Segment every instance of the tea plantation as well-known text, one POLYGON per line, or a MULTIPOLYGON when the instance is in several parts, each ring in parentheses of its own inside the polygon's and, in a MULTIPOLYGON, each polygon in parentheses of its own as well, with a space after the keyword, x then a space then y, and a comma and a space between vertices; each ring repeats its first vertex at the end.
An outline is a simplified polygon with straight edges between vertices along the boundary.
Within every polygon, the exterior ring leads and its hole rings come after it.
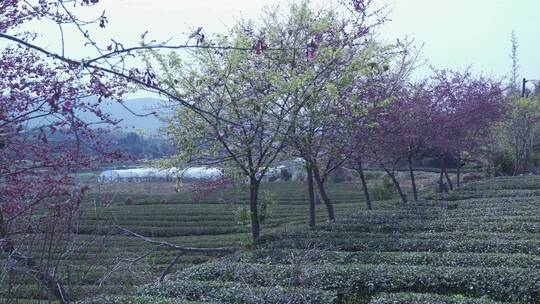
MULTIPOLYGON (((95 192, 86 203, 87 209, 83 210, 77 230, 77 239, 67 257, 62 251, 55 255, 66 257, 59 271, 63 279, 74 282, 66 287, 67 291, 78 299, 97 294, 119 295, 134 294, 137 286, 155 279, 175 257, 176 252, 160 248, 142 259, 137 259, 155 247, 138 238, 126 234, 114 227, 119 226, 160 241, 166 241, 180 245, 198 247, 225 247, 240 251, 249 249, 252 245, 248 226, 238 223, 234 211, 247 200, 247 191, 220 190, 198 202, 193 202, 188 191, 174 192, 174 184, 127 183, 111 185, 111 189, 101 189, 99 195, 95 192)), ((261 191, 273 194, 275 202, 271 207, 271 212, 261 228, 265 235, 286 231, 296 231, 305 227, 308 221, 308 199, 304 184, 297 182, 263 184, 261 191)), ((337 218, 365 209, 362 193, 357 183, 331 183, 328 190, 335 204, 337 218)), ((48 299, 47 291, 37 286, 31 277, 23 277, 16 291, 19 299, 48 299)), ((203 263, 217 255, 185 255, 172 270, 177 271, 192 265, 203 263)), ((317 205, 317 223, 325 223, 327 218, 324 205, 317 205)), ((377 208, 389 208, 395 205, 394 201, 377 202, 377 208)), ((19 303, 34 303, 34 301, 18 300, 19 303)), ((40 254, 42 248, 37 248, 36 254, 40 254)))
MULTIPOLYGON (((540 303, 540 177, 517 177, 496 179, 466 184, 459 190, 443 195, 432 195, 419 202, 407 205, 379 204, 374 211, 362 211, 357 193, 334 191, 340 212, 338 222, 321 224, 315 229, 303 229, 302 225, 265 234, 255 248, 181 269, 168 281, 137 286, 137 296, 98 296, 86 303, 360 303, 540 303)), ((199 228, 172 222, 181 215, 171 213, 165 216, 156 214, 164 223, 157 228, 145 223, 147 219, 129 212, 132 225, 155 235, 172 236, 195 234, 199 228)), ((215 237, 215 245, 239 245, 242 241, 239 235, 235 240, 236 227, 226 224, 222 210, 201 210, 200 219, 208 218, 209 212, 216 215, 216 220, 204 222, 214 234, 229 233, 226 238, 215 237)), ((294 189, 290 189, 291 204, 286 208, 278 208, 269 224, 278 226, 285 222, 303 224, 305 220, 306 207, 294 202, 294 189)), ((190 237, 192 244, 202 244, 197 237, 190 237)), ((152 210, 146 210, 146 216, 153 216, 152 210)), ((199 239, 208 241, 208 236, 199 239)))

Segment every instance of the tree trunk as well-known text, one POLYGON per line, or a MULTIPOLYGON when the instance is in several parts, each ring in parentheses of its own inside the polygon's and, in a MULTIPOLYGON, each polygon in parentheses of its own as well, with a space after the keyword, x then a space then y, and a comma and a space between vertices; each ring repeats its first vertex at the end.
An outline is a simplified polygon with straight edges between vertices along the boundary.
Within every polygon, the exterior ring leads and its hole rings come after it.
POLYGON ((516 138, 516 143, 514 148, 515 155, 514 168, 513 172, 514 171, 513 175, 516 176, 517 176, 519 172, 520 160, 519 145, 517 139, 517 135, 516 138))
POLYGON ((357 162, 357 170, 360 176, 363 188, 365 198, 367 207, 368 210, 372 210, 372 206, 368 188, 366 180, 364 173, 362 162, 363 161, 359 158, 357 162))
POLYGON ((260 229, 258 217, 258 210, 257 206, 258 196, 258 192, 260 183, 253 174, 250 178, 250 200, 251 222, 251 227, 253 240, 255 243, 258 239, 260 234, 260 229))
POLYGON ((8 254, 12 252, 13 252, 14 248, 12 242, 8 236, 7 225, 4 220, 4 219, 1 207, 0 210, 0 239, 3 240, 2 247, 0 247, 0 252, 3 251, 8 254))
POLYGON ((458 188, 460 187, 460 183, 461 167, 461 154, 459 151, 457 154, 457 159, 456 178, 456 187, 458 188))
POLYGON ((314 177, 316 182, 322 199, 326 206, 328 214, 329 220, 330 221, 335 221, 335 214, 333 205, 329 198, 327 194, 324 186, 324 182, 321 178, 319 170, 316 164, 313 168, 314 177))
POLYGON ((384 169, 388 175, 389 175, 392 180, 397 191, 403 203, 407 204, 407 199, 401 188, 399 183, 396 178, 394 173, 390 172, 388 169, 384 168, 384 169))
POLYGON ((414 200, 415 202, 418 201, 417 187, 416 184, 415 179, 412 162, 412 157, 410 154, 408 157, 408 161, 410 176, 413 193, 414 200))
POLYGON ((446 170, 446 164, 447 166, 446 159, 446 154, 442 155, 441 156, 441 169, 438 184, 438 190, 440 193, 444 193, 448 192, 448 188, 444 182, 444 177, 446 170))
POLYGON ((448 183, 449 189, 452 190, 453 190, 453 185, 451 180, 447 171, 448 163, 448 154, 446 153, 444 157, 445 158, 444 163, 445 163, 444 168, 444 174, 448 183))
POLYGON ((444 173, 445 168, 444 167, 445 165, 444 156, 441 156, 440 161, 440 169, 439 184, 440 192, 442 192, 442 186, 444 182, 443 183, 444 173))
POLYGON ((315 195, 313 177, 313 169, 311 165, 312 164, 307 163, 306 165, 307 177, 308 184, 309 202, 310 217, 309 226, 311 227, 315 227, 316 223, 316 216, 315 195))
POLYGON ((444 175, 445 174, 446 179, 448 183, 449 188, 450 190, 454 190, 453 184, 447 171, 445 167, 444 175))

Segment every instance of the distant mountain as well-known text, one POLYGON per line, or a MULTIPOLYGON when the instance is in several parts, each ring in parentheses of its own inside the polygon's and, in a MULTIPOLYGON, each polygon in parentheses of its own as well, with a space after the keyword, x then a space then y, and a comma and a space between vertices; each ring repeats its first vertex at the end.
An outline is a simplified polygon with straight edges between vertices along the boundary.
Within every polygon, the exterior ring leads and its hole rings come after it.
MULTIPOLYGON (((146 135, 156 135, 159 128, 165 126, 164 122, 157 117, 159 116, 164 117, 170 112, 163 108, 159 99, 153 98, 138 98, 136 99, 130 99, 126 100, 121 104, 117 102, 107 101, 103 102, 101 108, 103 112, 110 114, 113 118, 121 120, 119 125, 125 133, 138 129, 143 130, 146 135), (158 113, 158 116, 151 114, 154 112, 158 113)), ((96 118, 91 114, 85 113, 80 115, 91 121, 96 118)))

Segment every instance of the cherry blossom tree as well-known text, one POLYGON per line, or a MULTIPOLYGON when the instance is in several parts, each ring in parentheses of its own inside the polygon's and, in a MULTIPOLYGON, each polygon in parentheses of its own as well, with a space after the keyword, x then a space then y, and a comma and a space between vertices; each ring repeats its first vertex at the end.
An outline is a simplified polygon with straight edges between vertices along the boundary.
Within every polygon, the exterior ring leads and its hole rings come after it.
POLYGON ((492 138, 490 133, 494 124, 504 119, 507 108, 504 97, 501 83, 486 77, 473 75, 469 70, 461 71, 442 70, 434 72, 431 81, 435 111, 432 128, 437 133, 433 138, 433 146, 439 150, 441 155, 441 172, 438 184, 443 184, 443 173, 451 189, 453 185, 447 171, 448 158, 453 155, 457 160, 458 175, 456 181, 458 188, 460 183, 461 153, 465 151, 471 153, 477 152, 479 148, 486 145, 492 138))
POLYGON ((432 137, 431 129, 431 125, 433 117, 433 109, 431 95, 424 82, 414 85, 410 84, 396 92, 396 97, 385 112, 380 121, 379 127, 375 132, 380 135, 373 147, 372 152, 381 165, 391 178, 403 202, 406 202, 406 198, 396 178, 394 171, 401 160, 407 160, 414 201, 418 201, 418 197, 412 160, 418 155, 419 151, 429 143, 432 137))
POLYGON ((407 90, 403 88, 396 91, 394 96, 391 97, 389 105, 385 109, 383 115, 380 115, 377 121, 377 126, 373 132, 372 141, 369 142, 368 152, 373 160, 385 171, 392 181, 403 203, 407 203, 407 198, 400 184, 397 179, 396 174, 400 161, 406 158, 410 153, 409 139, 407 135, 414 136, 418 136, 408 128, 414 127, 415 122, 410 120, 412 113, 405 112, 411 109, 408 103, 407 90))
POLYGON ((66 302, 71 299, 63 287, 63 279, 55 270, 59 265, 42 262, 59 258, 66 241, 72 239, 78 213, 87 188, 77 182, 75 175, 79 170, 93 168, 125 158, 122 154, 108 147, 108 143, 101 140, 101 134, 114 127, 116 121, 101 110, 100 105, 102 98, 120 98, 124 91, 114 79, 108 80, 97 72, 88 75, 88 81, 83 81, 64 64, 52 64, 34 52, 22 47, 13 46, 4 48, 0 56, 0 67, 2 71, 0 103, 0 249, 4 271, 10 275, 2 277, 2 286, 13 286, 20 275, 28 275, 34 278, 60 300, 66 302), (51 255, 36 255, 35 251, 40 245, 59 249, 49 251, 51 255), (96 118, 90 122, 81 118, 83 112, 90 112, 96 118), (97 101, 91 102, 83 98, 97 95, 97 101))
POLYGON ((371 211, 372 205, 364 172, 364 163, 371 162, 381 166, 391 155, 401 158, 400 143, 402 137, 397 135, 397 130, 403 125, 404 121, 399 112, 403 109, 404 101, 408 98, 403 94, 408 92, 405 88, 410 74, 417 65, 419 52, 412 45, 412 41, 398 42, 385 52, 380 52, 386 56, 378 56, 378 61, 371 62, 368 76, 355 82, 354 98, 346 100, 344 104, 347 115, 343 115, 340 119, 346 122, 345 132, 341 137, 346 142, 344 146, 348 160, 347 164, 359 174, 367 207, 371 211))
MULTIPOLYGON (((68 302, 73 299, 64 287, 67 282, 59 270, 62 266, 60 256, 66 253, 73 237, 81 204, 87 189, 77 181, 76 174, 79 170, 94 168, 113 161, 126 159, 124 155, 112 149, 102 139, 102 134, 115 127, 117 121, 102 110, 101 104, 106 100, 120 100, 124 92, 125 83, 113 73, 107 73, 102 69, 65 57, 63 43, 57 54, 35 44, 36 32, 31 32, 25 27, 27 23, 45 20, 61 26, 78 24, 63 7, 68 3, 76 5, 91 5, 93 1, 26 1, 10 0, 0 3, 0 137, 0 253, 2 264, 1 279, 2 293, 9 295, 17 289, 18 279, 24 276, 34 278, 40 288, 63 302, 68 302), (49 248, 39 252, 37 248, 49 248)), ((105 26, 106 18, 102 16, 86 25, 105 26)))

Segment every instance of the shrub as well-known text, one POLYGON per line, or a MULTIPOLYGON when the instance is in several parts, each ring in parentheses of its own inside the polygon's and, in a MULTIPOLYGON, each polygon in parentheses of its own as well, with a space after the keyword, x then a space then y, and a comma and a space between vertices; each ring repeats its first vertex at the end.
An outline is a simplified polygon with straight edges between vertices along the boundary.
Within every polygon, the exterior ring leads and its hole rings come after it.
POLYGON ((388 176, 384 176, 383 180, 380 182, 374 185, 369 189, 371 198, 376 201, 387 200, 392 199, 395 193, 395 188, 393 184, 388 176))
POLYGON ((285 304, 304 303, 333 303, 336 298, 335 293, 317 289, 301 288, 294 289, 278 286, 264 287, 251 285, 248 279, 243 284, 241 279, 237 282, 206 281, 188 280, 181 280, 177 281, 167 281, 163 283, 157 283, 144 286, 139 290, 139 294, 145 296, 162 296, 186 300, 204 301, 224 303, 281 303, 285 304))
MULTIPOLYGON (((266 191, 261 191, 259 195, 258 202, 258 217, 260 224, 265 223, 266 220, 271 217, 274 205, 276 204, 276 199, 274 194, 270 192, 266 191)), ((238 207, 234 211, 237 224, 243 226, 251 226, 251 212, 248 205, 238 207)))
POLYGON ((476 298, 472 298, 459 295, 446 295, 430 294, 408 293, 380 293, 371 298, 368 304, 386 304, 391 303, 414 304, 426 304, 430 303, 447 304, 494 304, 499 303, 492 300, 488 297, 476 298))
MULTIPOLYGON (((302 282, 304 288, 356 292, 362 295, 380 292, 427 292, 443 294, 462 294, 469 297, 475 297, 488 296, 496 300, 526 303, 540 303, 540 287, 537 283, 540 279, 540 272, 524 268, 517 268, 457 267, 409 266, 374 265, 356 264, 336 265, 328 263, 323 265, 307 265, 302 282)), ((258 286, 273 286, 277 284, 286 285, 288 281, 287 273, 291 271, 292 266, 282 265, 274 265, 212 262, 208 264, 190 268, 183 271, 181 275, 192 280, 216 280, 234 282, 238 279, 236 275, 242 268, 242 279, 258 286)))
POLYGON ((234 211, 234 213, 237 225, 249 227, 251 219, 251 213, 248 206, 244 205, 244 206, 237 207, 234 211))
POLYGON ((494 171, 495 176, 504 175, 513 175, 514 173, 514 161, 511 155, 507 153, 501 152, 496 155, 493 159, 493 163, 494 171))
POLYGON ((129 297, 125 296, 99 296, 81 302, 78 304, 196 304, 196 302, 188 301, 181 299, 168 298, 144 296, 133 296, 129 297))
MULTIPOLYGON (((536 269, 540 269, 540 256, 533 255, 519 254, 477 253, 459 253, 447 252, 434 254, 430 252, 377 252, 371 251, 361 252, 319 251, 318 254, 312 256, 307 262, 313 264, 317 264, 332 263, 336 265, 343 264, 368 264, 373 265, 382 264, 400 266, 429 265, 435 267, 497 267, 503 265, 507 267, 536 269)), ((238 255, 228 258, 229 261, 248 263, 289 264, 290 255, 301 255, 305 254, 305 250, 288 249, 276 250, 269 250, 259 249, 246 254, 238 255)))

